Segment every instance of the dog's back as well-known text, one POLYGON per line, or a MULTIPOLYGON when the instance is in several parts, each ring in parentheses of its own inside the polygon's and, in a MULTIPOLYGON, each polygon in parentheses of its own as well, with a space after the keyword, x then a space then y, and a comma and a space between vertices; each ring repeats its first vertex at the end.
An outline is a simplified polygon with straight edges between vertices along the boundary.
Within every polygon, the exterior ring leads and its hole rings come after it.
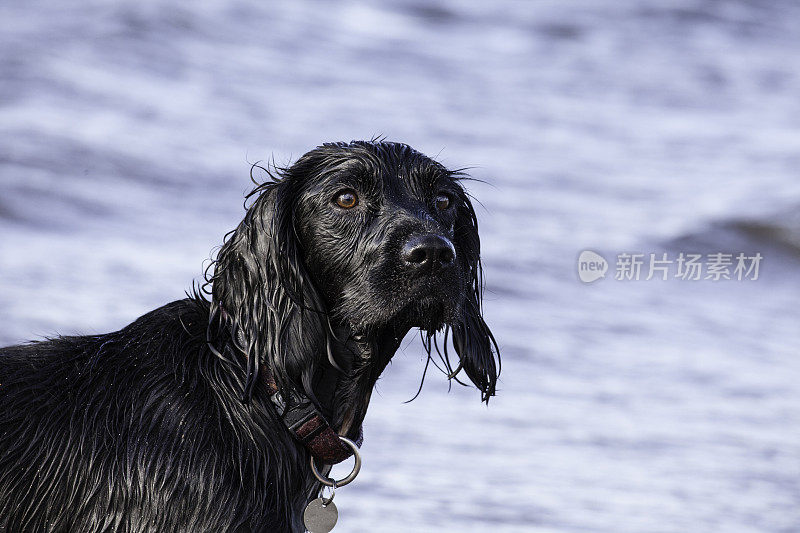
POLYGON ((296 447, 282 434, 264 434, 265 428, 275 427, 271 412, 256 398, 248 408, 229 391, 242 390, 242 371, 208 350, 204 338, 209 315, 202 302, 189 299, 170 304, 145 315, 118 332, 97 336, 67 337, 0 349, 0 532, 43 531, 284 531, 292 529, 290 509, 306 498, 302 473, 290 470, 299 460, 267 465, 270 450, 282 447, 281 456, 296 454, 296 447), (289 493, 280 494, 268 489, 266 480, 277 475, 282 475, 289 493))

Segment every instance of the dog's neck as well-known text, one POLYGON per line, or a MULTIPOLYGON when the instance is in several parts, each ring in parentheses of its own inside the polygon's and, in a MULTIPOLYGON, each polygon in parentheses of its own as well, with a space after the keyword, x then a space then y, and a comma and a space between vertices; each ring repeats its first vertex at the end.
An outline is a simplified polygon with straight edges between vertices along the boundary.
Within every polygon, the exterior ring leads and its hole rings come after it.
POLYGON ((334 395, 339 401, 328 404, 337 412, 330 412, 330 418, 341 436, 354 434, 354 427, 359 429, 367 410, 375 383, 397 350, 409 328, 398 329, 392 326, 388 326, 374 330, 367 334, 354 333, 349 327, 334 328, 334 335, 338 340, 336 349, 322 373, 323 376, 332 371, 339 374, 334 395), (339 367, 340 371, 332 369, 334 365, 339 367))
MULTIPOLYGON (((319 396, 331 399, 335 396, 357 408, 350 415, 358 418, 358 407, 363 407, 362 419, 368 405, 371 392, 377 380, 399 347, 402 340, 410 328, 399 328, 393 325, 376 328, 367 333, 358 333, 348 326, 339 324, 332 327, 326 362, 323 361, 318 375, 321 379, 316 380, 315 389, 319 396), (336 381, 336 390, 330 390, 330 381, 336 381)), ((348 417, 338 412, 340 426, 339 432, 343 435, 347 433, 353 423, 348 417)), ((334 408, 333 402, 328 402, 327 407, 334 408)), ((337 413, 330 412, 333 419, 337 418, 337 413)))
MULTIPOLYGON (((352 455, 351 450, 339 441, 338 436, 349 436, 360 446, 363 436, 361 427, 375 383, 399 346, 408 329, 386 327, 372 332, 368 335, 353 333, 352 329, 342 325, 331 325, 326 344, 326 357, 322 358, 314 377, 313 390, 317 408, 300 386, 280 389, 267 365, 261 365, 260 380, 265 384, 271 399, 288 430, 309 450, 314 457, 328 464, 334 464, 352 455)), ((246 345, 242 332, 237 330, 231 334, 234 341, 241 347, 246 345)), ((228 320, 223 308, 222 313, 223 319, 228 320)))
MULTIPOLYGON (((316 407, 299 383, 285 384, 282 389, 269 368, 270 364, 263 360, 259 373, 261 381, 266 384, 271 398, 288 429, 318 458, 321 454, 329 456, 328 463, 337 462, 350 455, 349 449, 338 442, 336 435, 349 437, 360 442, 361 436, 361 424, 365 416, 375 383, 399 347, 402 340, 411 327, 405 325, 393 324, 372 328, 366 332, 357 332, 346 323, 329 321, 324 343, 313 378, 312 386, 316 407), (303 436, 306 431, 318 436, 322 431, 325 435, 314 442, 303 436)), ((220 304, 220 318, 231 328, 230 334, 236 348, 246 359, 252 356, 243 348, 248 344, 242 331, 231 326, 231 317, 220 304)))

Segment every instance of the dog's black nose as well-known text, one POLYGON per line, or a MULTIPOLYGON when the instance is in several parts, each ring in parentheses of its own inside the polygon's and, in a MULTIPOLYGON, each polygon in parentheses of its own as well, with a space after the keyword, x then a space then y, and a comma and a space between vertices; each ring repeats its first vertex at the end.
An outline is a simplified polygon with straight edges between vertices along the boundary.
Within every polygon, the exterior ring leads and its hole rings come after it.
POLYGON ((431 269, 452 264, 455 258, 455 249, 451 241, 439 235, 433 234, 411 236, 402 248, 401 255, 402 259, 410 266, 416 269, 428 268, 431 269))

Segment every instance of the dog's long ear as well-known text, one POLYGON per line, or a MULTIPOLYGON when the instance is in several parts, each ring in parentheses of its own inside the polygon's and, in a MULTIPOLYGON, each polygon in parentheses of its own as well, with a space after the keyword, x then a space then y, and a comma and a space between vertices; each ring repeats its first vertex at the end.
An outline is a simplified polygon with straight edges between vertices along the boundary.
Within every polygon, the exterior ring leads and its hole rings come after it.
POLYGON ((280 389, 287 392, 290 386, 300 387, 313 399, 312 378, 319 354, 324 353, 327 331, 324 305, 305 268, 294 224, 295 200, 298 195, 296 180, 284 178, 274 178, 249 193, 248 198, 256 197, 239 226, 228 236, 214 263, 214 274, 209 280, 212 285, 212 317, 218 318, 225 339, 235 347, 241 357, 247 361, 247 379, 244 392, 245 402, 251 398, 261 364, 266 364, 280 389))
POLYGON ((459 192, 458 213, 454 228, 456 244, 462 267, 468 276, 467 292, 460 317, 452 324, 453 345, 460 358, 460 367, 464 370, 469 378, 482 393, 482 400, 488 402, 489 398, 495 394, 496 383, 500 368, 500 358, 499 349, 493 335, 482 316, 483 277, 480 259, 480 241, 476 214, 467 193, 463 189, 459 192))

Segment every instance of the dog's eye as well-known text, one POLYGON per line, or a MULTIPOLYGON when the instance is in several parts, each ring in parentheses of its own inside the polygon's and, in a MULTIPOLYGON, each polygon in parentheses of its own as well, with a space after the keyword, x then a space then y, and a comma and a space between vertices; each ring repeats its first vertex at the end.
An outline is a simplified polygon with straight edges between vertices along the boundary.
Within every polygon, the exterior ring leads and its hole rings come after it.
POLYGON ((335 201, 338 206, 344 209, 349 209, 355 207, 358 203, 358 198, 355 192, 351 189, 346 189, 339 192, 335 198, 335 201))
POLYGON ((437 209, 443 211, 449 208, 451 203, 451 199, 449 195, 441 193, 436 196, 435 200, 435 204, 437 209))

